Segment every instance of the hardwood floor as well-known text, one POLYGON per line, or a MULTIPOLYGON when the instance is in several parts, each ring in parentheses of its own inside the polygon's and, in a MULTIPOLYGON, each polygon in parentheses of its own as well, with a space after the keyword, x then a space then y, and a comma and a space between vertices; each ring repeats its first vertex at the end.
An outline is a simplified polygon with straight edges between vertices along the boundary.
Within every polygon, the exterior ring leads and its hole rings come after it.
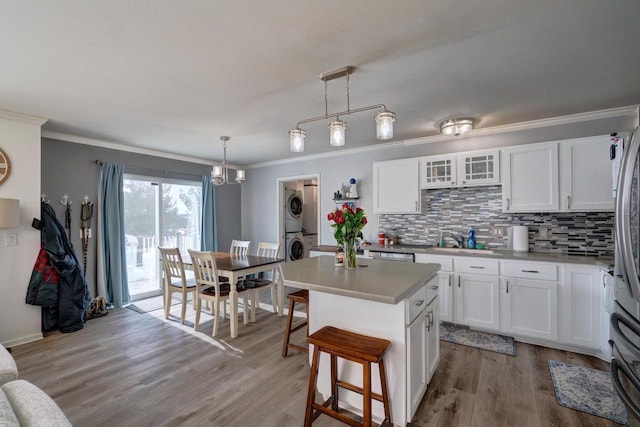
MULTIPOLYGON (((229 321, 221 321, 217 338, 211 340, 211 321, 201 323, 200 332, 192 332, 190 327, 181 329, 153 316, 124 309, 88 322, 83 330, 69 334, 53 333, 43 340, 12 348, 21 377, 39 386, 55 400, 75 426, 85 426, 299 426, 303 424, 309 366, 306 354, 292 351, 286 359, 280 357, 285 320, 266 310, 258 310, 256 324, 239 325, 240 336, 232 341, 229 337, 229 321)), ((517 343, 517 358, 442 342, 441 362, 411 426, 616 426, 614 422, 558 406, 545 360, 554 359, 606 370, 607 363, 589 357, 525 344, 517 343)), ((328 427, 343 425, 329 417, 321 416, 313 426, 328 427)), ((304 328, 293 334, 293 339, 304 342, 304 328)), ((171 308, 179 316, 180 305, 171 308)), ((189 307, 187 312, 192 316, 194 311, 189 307)))

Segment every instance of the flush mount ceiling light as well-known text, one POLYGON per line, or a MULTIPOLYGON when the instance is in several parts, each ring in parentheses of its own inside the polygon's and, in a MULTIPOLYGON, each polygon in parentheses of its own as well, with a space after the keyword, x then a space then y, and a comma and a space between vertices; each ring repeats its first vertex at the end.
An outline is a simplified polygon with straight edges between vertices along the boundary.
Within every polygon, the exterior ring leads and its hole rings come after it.
POLYGON ((298 121, 296 128, 289 130, 290 148, 292 152, 304 152, 304 141, 306 134, 304 130, 300 129, 300 125, 306 123, 334 118, 329 124, 330 138, 330 145, 335 146, 341 146, 345 145, 346 139, 346 122, 340 120, 340 116, 376 109, 382 109, 374 117, 376 124, 376 138, 380 140, 387 140, 393 138, 393 123, 396 118, 395 113, 387 110, 385 104, 378 104, 354 109, 350 109, 349 77, 356 68, 352 66, 347 66, 320 74, 319 78, 324 81, 325 107, 325 115, 298 121), (328 113, 327 90, 327 82, 334 79, 346 77, 347 110, 334 113, 328 113))
POLYGON ((221 185, 226 183, 231 184, 242 184, 245 180, 245 170, 241 169, 235 169, 236 173, 235 181, 230 181, 229 178, 229 172, 228 172, 230 168, 226 158, 226 154, 227 142, 231 138, 227 136, 221 136, 220 138, 223 142, 223 161, 221 165, 214 165, 211 174, 211 178, 212 182, 216 185, 221 185))
POLYGON ((446 135, 453 135, 458 136, 467 132, 473 129, 474 125, 474 120, 470 118, 455 118, 451 119, 447 119, 440 124, 440 128, 441 134, 446 135))

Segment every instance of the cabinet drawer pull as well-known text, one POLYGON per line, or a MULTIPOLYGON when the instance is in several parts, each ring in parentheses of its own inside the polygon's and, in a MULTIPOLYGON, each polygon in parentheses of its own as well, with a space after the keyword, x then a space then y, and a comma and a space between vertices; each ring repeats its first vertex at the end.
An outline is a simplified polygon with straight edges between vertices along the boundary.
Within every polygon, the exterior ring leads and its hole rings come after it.
POLYGON ((472 266, 474 265, 470 266, 470 268, 475 269, 485 269, 485 267, 481 266, 472 266))
POLYGON ((417 300, 415 303, 415 305, 419 307, 419 306, 423 305, 425 301, 424 299, 419 299, 421 300, 417 300))
POLYGON ((439 289, 439 285, 434 285, 429 288, 432 290, 437 290, 439 289))
POLYGON ((523 270, 525 269, 521 270, 522 272, 527 273, 536 273, 536 274, 540 272, 537 270, 523 270))

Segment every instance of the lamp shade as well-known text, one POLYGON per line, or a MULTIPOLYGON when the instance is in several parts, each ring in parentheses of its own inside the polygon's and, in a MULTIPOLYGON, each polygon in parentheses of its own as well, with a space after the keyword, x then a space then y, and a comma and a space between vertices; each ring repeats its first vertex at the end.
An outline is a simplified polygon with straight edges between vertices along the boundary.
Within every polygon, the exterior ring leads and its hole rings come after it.
POLYGON ((346 123, 338 119, 331 122, 328 126, 330 130, 330 146, 344 146, 346 137, 346 123))
POLYGON ((289 130, 290 148, 290 152, 304 152, 304 142, 306 134, 304 130, 297 128, 289 130))
POLYGON ((221 165, 214 165, 212 171, 212 177, 215 178, 219 178, 223 177, 223 169, 221 165))
POLYGON ((375 115, 376 127, 376 136, 378 140, 387 140, 393 138, 393 124, 396 119, 395 113, 388 111, 383 111, 375 115))
POLYGON ((244 169, 237 169, 236 172, 236 181, 239 182, 244 182, 246 178, 245 171, 244 169))
POLYGON ((0 228, 11 228, 15 227, 19 225, 19 199, 10 199, 0 198, 0 228))

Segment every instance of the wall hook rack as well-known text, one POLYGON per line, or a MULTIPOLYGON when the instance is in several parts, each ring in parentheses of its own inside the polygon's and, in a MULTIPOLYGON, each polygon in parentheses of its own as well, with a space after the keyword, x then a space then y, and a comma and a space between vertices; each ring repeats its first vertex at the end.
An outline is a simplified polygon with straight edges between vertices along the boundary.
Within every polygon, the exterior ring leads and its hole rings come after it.
POLYGON ((49 203, 49 199, 48 201, 47 196, 45 193, 41 193, 40 199, 41 197, 41 202, 44 202, 49 203))
POLYGON ((64 194, 60 203, 65 206, 70 205, 72 204, 72 200, 71 202, 70 197, 68 194, 64 194))

